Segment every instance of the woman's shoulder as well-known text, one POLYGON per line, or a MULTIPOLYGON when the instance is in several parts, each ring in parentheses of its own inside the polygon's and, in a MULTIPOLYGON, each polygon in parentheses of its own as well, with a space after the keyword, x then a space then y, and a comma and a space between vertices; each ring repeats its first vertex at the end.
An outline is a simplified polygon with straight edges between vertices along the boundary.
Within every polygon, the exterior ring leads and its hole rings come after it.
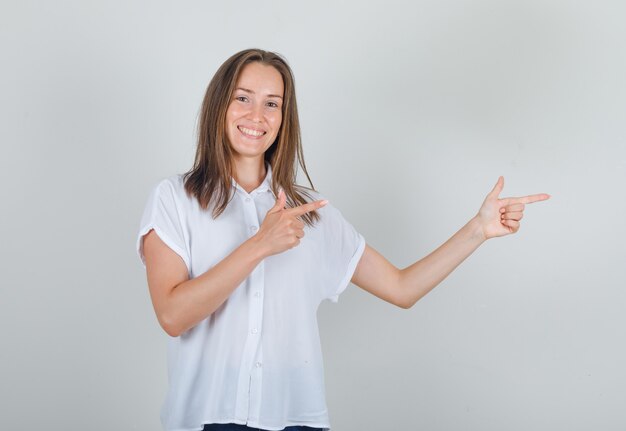
POLYGON ((153 185, 153 193, 162 198, 171 199, 176 201, 183 202, 188 199, 185 189, 183 174, 177 174, 172 174, 158 178, 153 185))
POLYGON ((322 226, 335 223, 339 219, 342 217, 341 212, 334 206, 326 194, 318 190, 316 190, 306 187, 296 186, 298 191, 302 192, 305 195, 307 202, 311 202, 321 200, 329 200, 327 204, 321 207, 316 210, 321 217, 320 221, 322 226))
POLYGON ((176 174, 171 174, 168 176, 161 177, 160 181, 159 179, 159 184, 167 184, 173 187, 183 187, 184 185, 184 180, 183 175, 185 174, 174 173, 176 174))

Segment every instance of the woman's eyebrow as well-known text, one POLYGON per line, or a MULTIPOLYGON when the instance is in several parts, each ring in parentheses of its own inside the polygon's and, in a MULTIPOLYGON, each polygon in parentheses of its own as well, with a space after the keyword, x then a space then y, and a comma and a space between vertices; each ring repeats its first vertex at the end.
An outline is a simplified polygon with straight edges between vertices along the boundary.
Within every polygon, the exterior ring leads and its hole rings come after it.
MULTIPOLYGON (((241 87, 237 87, 236 90, 241 90, 248 93, 253 94, 255 94, 255 92, 249 89, 248 89, 241 87)), ((282 99, 283 97, 279 95, 271 94, 266 95, 269 97, 281 98, 282 99)))

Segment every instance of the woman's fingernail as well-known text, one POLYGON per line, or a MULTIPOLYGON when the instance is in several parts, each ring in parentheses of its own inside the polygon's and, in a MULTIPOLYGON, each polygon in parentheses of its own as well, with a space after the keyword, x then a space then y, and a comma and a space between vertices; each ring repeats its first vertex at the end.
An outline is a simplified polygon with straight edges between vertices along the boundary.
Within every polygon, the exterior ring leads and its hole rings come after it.
POLYGON ((326 205, 329 201, 327 200, 323 200, 319 203, 322 205, 326 205))

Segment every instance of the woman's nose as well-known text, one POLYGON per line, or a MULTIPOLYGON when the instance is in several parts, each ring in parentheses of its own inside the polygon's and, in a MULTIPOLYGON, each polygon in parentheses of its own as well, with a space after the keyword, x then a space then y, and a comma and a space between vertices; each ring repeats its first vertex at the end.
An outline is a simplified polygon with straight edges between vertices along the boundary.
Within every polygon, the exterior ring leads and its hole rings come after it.
POLYGON ((263 117, 263 109, 262 105, 256 104, 253 104, 249 113, 250 119, 255 122, 258 122, 262 121, 263 117))

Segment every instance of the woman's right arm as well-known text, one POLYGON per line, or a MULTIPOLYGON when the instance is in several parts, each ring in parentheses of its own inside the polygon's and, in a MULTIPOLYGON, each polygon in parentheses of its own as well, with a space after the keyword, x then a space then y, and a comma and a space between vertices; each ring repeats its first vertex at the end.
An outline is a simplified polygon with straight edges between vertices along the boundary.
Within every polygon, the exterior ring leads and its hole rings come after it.
POLYGON ((181 257, 166 245, 158 236, 154 230, 150 230, 143 238, 143 248, 146 265, 148 283, 152 301, 159 323, 170 336, 177 337, 213 313, 250 274, 262 259, 268 256, 282 252, 298 245, 304 234, 304 224, 298 216, 322 207, 327 202, 321 200, 286 209, 284 192, 281 191, 274 207, 269 210, 257 233, 243 243, 221 261, 199 276, 189 280, 187 267, 181 257))
POLYGON ((216 310, 245 279, 265 256, 263 249, 256 235, 247 240, 216 265, 197 277, 189 280, 187 267, 181 257, 168 247, 152 229, 144 238, 143 246, 146 265, 148 284, 153 305, 160 325, 172 337, 178 336, 198 323, 216 310))

